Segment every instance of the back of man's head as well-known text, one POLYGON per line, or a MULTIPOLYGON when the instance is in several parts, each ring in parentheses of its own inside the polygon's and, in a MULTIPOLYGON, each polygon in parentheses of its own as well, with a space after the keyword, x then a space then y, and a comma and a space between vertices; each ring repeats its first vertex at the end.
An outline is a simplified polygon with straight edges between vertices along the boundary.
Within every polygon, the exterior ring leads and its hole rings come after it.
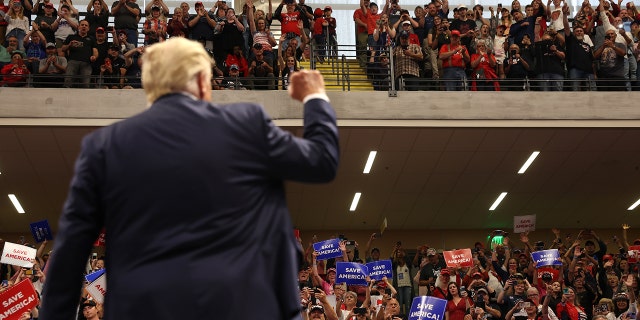
POLYGON ((158 43, 146 48, 142 58, 143 63, 142 74, 142 82, 147 98, 147 102, 150 104, 160 97, 169 93, 184 91, 190 86, 194 84, 198 75, 202 73, 206 76, 210 78, 213 61, 202 45, 197 42, 180 37, 173 37, 166 41, 158 43))

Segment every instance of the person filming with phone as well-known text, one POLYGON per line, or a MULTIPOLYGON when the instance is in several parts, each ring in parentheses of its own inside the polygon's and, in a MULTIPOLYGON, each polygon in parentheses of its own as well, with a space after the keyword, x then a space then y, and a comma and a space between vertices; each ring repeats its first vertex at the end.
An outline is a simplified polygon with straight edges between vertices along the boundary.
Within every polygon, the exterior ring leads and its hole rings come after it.
POLYGON ((470 311, 469 315, 465 316, 464 320, 482 320, 487 319, 496 320, 501 319, 502 313, 500 308, 497 304, 490 301, 490 295, 487 288, 481 287, 476 290, 473 299, 474 307, 470 308, 470 311))
POLYGON ((535 304, 530 298, 525 300, 519 300, 514 307, 509 310, 506 315, 504 320, 546 320, 549 318, 543 319, 542 313, 538 312, 538 309, 535 304))

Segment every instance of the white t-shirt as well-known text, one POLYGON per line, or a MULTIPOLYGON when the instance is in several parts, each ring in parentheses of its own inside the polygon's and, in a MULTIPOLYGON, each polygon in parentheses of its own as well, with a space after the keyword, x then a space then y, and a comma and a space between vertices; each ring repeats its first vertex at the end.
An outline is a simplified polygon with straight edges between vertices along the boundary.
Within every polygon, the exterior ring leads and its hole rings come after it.
MULTIPOLYGON (((66 19, 60 19, 58 28, 55 32, 55 35, 56 39, 59 39, 63 41, 70 35, 75 34, 75 31, 71 26, 66 19)), ((78 23, 76 19, 71 18, 72 21, 76 24, 78 23)))
POLYGON ((405 266, 397 266, 396 268, 396 272, 398 281, 398 287, 411 287, 412 285, 411 283, 412 277, 411 277, 409 269, 407 265, 403 265, 405 266))

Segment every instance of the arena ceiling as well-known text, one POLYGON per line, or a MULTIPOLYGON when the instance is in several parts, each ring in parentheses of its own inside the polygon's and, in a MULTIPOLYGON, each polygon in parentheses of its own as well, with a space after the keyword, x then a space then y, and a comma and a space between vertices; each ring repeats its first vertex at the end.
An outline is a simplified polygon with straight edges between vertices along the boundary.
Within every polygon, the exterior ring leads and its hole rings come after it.
MULTIPOLYGON (((640 198, 640 128, 447 128, 341 127, 341 162, 337 179, 330 184, 318 185, 287 183, 287 194, 292 217, 297 228, 320 230, 343 230, 376 229, 385 217, 393 230, 511 228, 514 215, 537 214, 537 228, 617 228, 623 223, 637 223, 638 210, 628 211, 628 207, 640 198), (533 151, 541 152, 525 174, 516 173, 533 151), (371 150, 378 152, 370 174, 361 173, 371 150), (496 211, 489 211, 490 206, 501 192, 509 192, 496 211), (349 210, 355 192, 362 192, 357 210, 349 210)), ((64 201, 82 136, 96 128, 92 127, 24 126, 0 126, 0 233, 28 232, 30 222, 48 219, 54 230, 64 201), (18 214, 7 196, 15 193, 27 213, 18 214)), ((301 128, 289 127, 290 131, 300 135, 301 128)))

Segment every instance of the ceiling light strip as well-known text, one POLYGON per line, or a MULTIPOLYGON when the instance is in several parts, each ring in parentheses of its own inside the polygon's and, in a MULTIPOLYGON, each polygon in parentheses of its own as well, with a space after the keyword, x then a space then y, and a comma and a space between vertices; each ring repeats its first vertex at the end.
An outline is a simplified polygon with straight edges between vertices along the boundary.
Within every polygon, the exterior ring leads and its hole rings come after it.
POLYGON ((630 210, 634 210, 639 204, 640 206, 640 199, 637 200, 637 201, 630 206, 627 210, 632 211, 630 210))
POLYGON ((502 192, 494 202, 490 208, 488 209, 491 211, 495 210, 504 198, 506 197, 507 193, 508 192, 502 192))
POLYGON ((356 193, 355 193, 350 209, 350 211, 355 211, 356 209, 362 193, 358 192, 356 193))
POLYGON ((16 209, 18 212, 19 213, 25 213, 24 209, 23 208, 15 195, 16 194, 8 194, 8 196, 16 209))
POLYGON ((370 173, 373 163, 377 154, 377 151, 371 151, 368 158, 364 168, 363 173, 366 174, 370 173))
POLYGON ((533 162, 540 153, 539 151, 534 151, 526 161, 523 165, 518 172, 518 174, 523 174, 533 162))

